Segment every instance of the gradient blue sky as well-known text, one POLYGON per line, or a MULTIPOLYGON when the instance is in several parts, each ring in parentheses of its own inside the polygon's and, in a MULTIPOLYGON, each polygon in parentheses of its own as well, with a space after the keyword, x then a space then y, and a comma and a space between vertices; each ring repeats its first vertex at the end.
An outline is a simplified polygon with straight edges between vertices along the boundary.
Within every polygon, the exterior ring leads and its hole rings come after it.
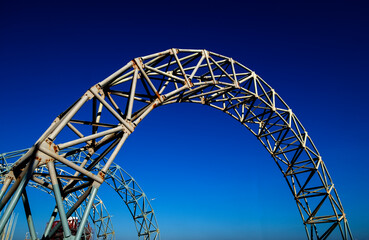
MULTIPOLYGON (((1 84, 0 153, 30 147, 49 125, 55 117, 82 95, 89 87, 98 82, 135 57, 146 55, 173 47, 206 49, 232 57, 255 71, 275 89, 295 112, 309 133, 327 165, 344 206, 354 235, 356 239, 369 239, 369 195, 368 128, 369 4, 365 1, 258 1, 227 1, 103 1, 0 1, 0 80, 1 84)), ((209 239, 305 239, 305 233, 294 201, 285 182, 271 158, 253 136, 228 116, 207 107, 182 104, 159 108, 147 117, 125 144, 118 163, 134 176, 150 198, 155 198, 152 204, 156 212, 163 239, 179 240, 186 239, 202 240, 209 239)), ((108 188, 98 191, 112 213, 118 239, 134 238, 135 230, 127 210, 108 188)), ((48 208, 40 204, 38 192, 30 192, 31 205, 40 210, 35 216, 39 233, 44 227, 42 209, 48 208)), ((17 239, 23 239, 26 226, 24 219, 17 224, 17 239)), ((17 208, 21 215, 23 209, 17 208)))

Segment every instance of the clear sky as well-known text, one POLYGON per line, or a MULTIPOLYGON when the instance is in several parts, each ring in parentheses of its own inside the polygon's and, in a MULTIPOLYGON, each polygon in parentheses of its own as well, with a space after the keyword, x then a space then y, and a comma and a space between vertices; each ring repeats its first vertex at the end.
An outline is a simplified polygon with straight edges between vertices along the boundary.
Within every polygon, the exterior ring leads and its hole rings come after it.
MULTIPOLYGON (((0 153, 30 147, 56 117, 84 93, 89 87, 105 78, 133 58, 172 48, 207 49, 233 58, 255 71, 279 93, 300 119, 322 155, 330 172, 348 217, 355 239, 369 239, 369 194, 368 129, 369 7, 367 1, 197 1, 0 1, 0 110, 0 153)), ((188 239, 200 240, 211 239, 305 239, 304 229, 291 193, 272 159, 253 136, 232 119, 216 110, 196 105, 179 104, 160 108, 150 114, 129 138, 120 154, 118 163, 133 175, 149 197, 155 199, 152 204, 157 216, 163 239, 177 240, 188 239)), ((135 238, 135 228, 126 209, 112 191, 102 188, 98 193, 106 203, 113 217, 118 239, 135 238)), ((44 205, 37 192, 31 192, 30 200, 38 226, 40 233, 46 224, 41 221, 44 205)), ((27 223, 23 219, 18 222, 17 239, 23 239, 27 223)), ((23 209, 17 208, 21 215, 23 209)))

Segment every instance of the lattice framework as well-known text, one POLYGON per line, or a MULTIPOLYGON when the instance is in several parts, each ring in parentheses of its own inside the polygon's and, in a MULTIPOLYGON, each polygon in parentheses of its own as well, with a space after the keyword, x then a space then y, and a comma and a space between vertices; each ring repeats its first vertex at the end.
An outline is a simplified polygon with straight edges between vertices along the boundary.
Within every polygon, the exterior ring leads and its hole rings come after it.
MULTIPOLYGON (((124 204, 126 205, 134 221, 139 239, 144 239, 148 231, 156 239, 155 233, 159 234, 159 230, 154 211, 152 208, 149 200, 142 189, 134 178, 118 165, 113 162, 106 176, 105 181, 122 199, 124 204), (149 216, 148 221, 141 217, 145 214, 149 216)), ((100 198, 96 196, 92 209, 90 213, 90 218, 94 224, 96 231, 96 236, 100 239, 115 239, 115 233, 112 224, 111 218, 105 206, 100 198)), ((6 173, 11 169, 12 161, 22 156, 29 150, 27 149, 0 154, 0 174, 1 178, 0 183, 4 183, 6 173)), ((44 184, 48 181, 45 177, 48 171, 44 165, 35 169, 35 181, 29 181, 28 186, 39 189, 49 194, 53 194, 52 187, 44 184)), ((66 209, 70 210, 83 195, 85 190, 80 190, 69 194, 65 197, 64 204, 66 209)), ((83 152, 77 152, 68 158, 76 164, 81 164, 81 161, 86 157, 83 152)), ((71 216, 75 216, 81 218, 85 209, 87 200, 85 200, 71 216)), ((67 173, 56 164, 58 175, 72 175, 67 173)), ((95 167, 96 172, 104 166, 98 163, 95 167)), ((63 152, 70 152, 77 149, 67 149, 63 152)), ((50 235, 57 230, 56 228, 50 235)), ((108 159, 103 159, 104 162, 108 159)), ((61 181, 66 181, 62 179, 61 181)))
MULTIPOLYGON (((91 190, 91 200, 95 196, 100 184, 104 181, 108 170, 125 141, 139 123, 155 108, 162 105, 183 102, 203 104, 225 112, 246 127, 263 145, 273 158, 286 181, 294 197, 309 239, 325 239, 329 236, 338 236, 343 239, 353 239, 348 224, 341 201, 323 160, 309 135, 291 109, 275 91, 256 73, 231 58, 204 50, 170 49, 162 52, 134 59, 109 77, 92 87, 76 102, 58 117, 27 154, 17 162, 11 172, 20 179, 5 193, 8 187, 5 183, 0 195, 2 199, 0 210, 10 198, 16 203, 19 194, 24 188, 24 183, 31 179, 36 167, 45 164, 52 170, 56 161, 76 172, 74 180, 60 188, 64 191, 75 191, 77 182, 91 190), (60 155, 60 151, 72 146, 78 148, 77 152, 83 152, 87 155, 80 164, 74 164, 66 158, 68 154, 60 155), (97 164, 105 165, 97 172, 92 171, 97 164), (98 151, 101 157, 93 158, 98 151), (109 160, 105 162, 101 161, 105 156, 109 160)), ((63 221, 62 203, 57 203, 60 217, 63 221)), ((12 203, 4 215, 8 217, 12 211, 12 203)), ((151 233, 147 230, 146 237, 150 239, 151 233)), ((3 227, 3 220, 0 220, 0 231, 3 227)), ((147 220, 147 215, 143 214, 142 218, 147 220)), ((66 237, 69 232, 64 229, 66 237)), ((55 178, 50 174, 51 181, 55 178)))

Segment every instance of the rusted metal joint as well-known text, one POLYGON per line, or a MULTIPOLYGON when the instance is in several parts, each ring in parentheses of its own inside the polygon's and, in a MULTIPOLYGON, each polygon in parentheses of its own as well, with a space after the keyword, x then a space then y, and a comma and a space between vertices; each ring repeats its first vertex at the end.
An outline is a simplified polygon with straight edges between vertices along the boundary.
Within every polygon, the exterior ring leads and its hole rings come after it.
POLYGON ((169 52, 171 56, 172 55, 180 53, 179 52, 179 50, 175 48, 171 48, 169 52))
POLYGON ((10 171, 6 174, 5 178, 13 180, 16 180, 16 178, 13 171, 12 170, 10 171))
POLYGON ((49 139, 46 139, 45 142, 49 145, 49 149, 51 149, 56 153, 60 150, 58 146, 53 143, 54 142, 49 139))
MULTIPOLYGON (((134 69, 139 69, 139 68, 136 61, 137 57, 136 59, 131 60, 132 66, 134 69)), ((142 59, 140 59, 139 60, 142 64, 142 59)))
POLYGON ((87 145, 88 145, 87 149, 89 154, 92 155, 96 152, 95 151, 93 144, 95 142, 93 140, 89 140, 88 142, 87 140, 87 145))
POLYGON ((93 92, 97 93, 98 94, 103 98, 105 97, 105 94, 102 88, 99 84, 97 84, 93 86, 84 94, 90 99, 92 99, 94 96, 93 92))
MULTIPOLYGON (((161 103, 164 102, 165 98, 166 99, 165 95, 161 95, 158 93, 155 95, 157 96, 157 100, 161 103)), ((159 105, 156 103, 154 103, 153 105, 153 109, 154 108, 159 105)))
MULTIPOLYGON (((55 159, 44 153, 40 151, 37 151, 36 153, 35 160, 39 162, 38 165, 39 166, 55 160, 55 159)), ((50 151, 54 153, 58 153, 59 151, 59 150, 58 146, 53 143, 54 142, 49 139, 46 139, 45 141, 41 143, 40 148, 42 147, 46 148, 50 151)))
POLYGON ((132 66, 133 68, 141 70, 143 67, 144 69, 144 66, 142 58, 138 57, 140 58, 136 58, 132 60, 132 66))
POLYGON ((105 178, 106 173, 102 171, 100 171, 99 170, 98 175, 103 181, 105 178))
MULTIPOLYGON (((125 133, 129 134, 129 136, 132 132, 122 124, 120 124, 118 125, 122 127, 122 131, 125 133)), ((131 125, 131 126, 135 128, 136 127, 131 121, 127 120, 126 122, 131 125)))
POLYGON ((136 126, 133 122, 129 120, 125 120, 126 124, 129 124, 127 125, 131 126, 132 130, 128 128, 124 125, 121 123, 117 124, 122 127, 122 131, 125 133, 131 134, 134 130, 136 127, 136 126))
POLYGON ((202 96, 200 98, 202 104, 206 104, 205 98, 206 97, 202 96))
POLYGON ((187 79, 186 82, 187 88, 189 89, 194 86, 194 85, 190 78, 185 78, 187 79))

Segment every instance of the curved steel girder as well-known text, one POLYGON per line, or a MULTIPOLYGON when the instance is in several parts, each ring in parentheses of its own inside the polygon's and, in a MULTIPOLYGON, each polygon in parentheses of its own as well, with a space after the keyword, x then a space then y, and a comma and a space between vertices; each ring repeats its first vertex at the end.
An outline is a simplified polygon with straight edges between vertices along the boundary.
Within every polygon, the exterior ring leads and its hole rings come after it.
MULTIPOLYGON (((10 200, 12 207, 18 199, 20 191, 33 173, 35 166, 51 161, 57 161, 76 171, 77 175, 84 176, 94 183, 94 189, 98 189, 114 159, 127 138, 146 115, 158 106, 180 102, 196 103, 206 105, 224 112, 238 121, 255 135, 271 155, 285 178, 296 202, 309 239, 325 239, 335 233, 342 239, 353 239, 341 202, 322 158, 306 130, 286 103, 267 83, 254 72, 231 58, 204 50, 170 49, 162 52, 134 59, 107 78, 89 89, 80 99, 58 117, 24 157, 18 160, 11 172, 16 174, 20 179, 12 189, 5 195, 6 187, 0 193, 3 197, 0 209, 10 200), (71 164, 69 160, 60 155, 59 151, 72 146, 90 153, 79 166, 71 164), (102 159, 89 157, 97 152, 109 158, 98 172, 90 172, 102 159)), ((73 188, 77 181, 75 180, 62 188, 73 188)), ((5 212, 5 220, 12 211, 11 206, 5 212)), ((0 220, 0 231, 3 227, 3 220, 0 220)), ((150 232, 146 236, 150 240, 150 232)))
MULTIPOLYGON (((117 192, 127 207, 134 221, 139 239, 144 238, 148 235, 145 233, 149 231, 154 240, 159 237, 159 229, 155 214, 147 197, 135 179, 122 168, 118 164, 112 163, 105 177, 105 182, 117 192), (147 218, 143 218, 144 214, 147 218)), ((111 239, 111 235, 114 239, 114 232, 111 223, 110 216, 102 216, 102 213, 107 211, 104 206, 100 202, 100 198, 97 197, 94 201, 95 203, 91 213, 90 217, 95 224, 97 231, 97 236, 106 239, 111 239), (104 207, 104 211, 98 211, 97 206, 104 207), (99 219, 96 219, 97 214, 99 214, 99 219)), ((17 159, 23 156, 29 150, 27 149, 0 154, 0 176, 4 176, 9 170, 11 165, 12 159, 17 159)), ((76 151, 79 149, 65 149, 59 153, 69 153, 75 150, 75 153, 66 157, 76 164, 81 164, 81 160, 85 159, 87 153, 83 151, 76 151)), ((66 199, 64 203, 67 204, 66 210, 70 209, 84 192, 83 190, 79 190, 79 191, 69 194, 70 200, 66 199)), ((35 175, 42 173, 42 176, 37 176, 38 179, 44 182, 49 181, 43 177, 49 173, 45 166, 41 166, 35 170, 35 175)), ((40 189, 52 195, 52 189, 51 189, 32 181, 27 184, 40 189)), ((57 163, 56 165, 59 175, 72 175, 59 168, 57 163)), ((92 171, 99 171, 103 165, 99 162, 92 171)), ((84 208, 79 208, 77 212, 78 217, 81 218, 84 208)), ((106 157, 102 162, 107 161, 106 157)), ((97 158, 100 155, 95 154, 97 158)), ((61 181, 67 181, 62 179, 61 181)))

